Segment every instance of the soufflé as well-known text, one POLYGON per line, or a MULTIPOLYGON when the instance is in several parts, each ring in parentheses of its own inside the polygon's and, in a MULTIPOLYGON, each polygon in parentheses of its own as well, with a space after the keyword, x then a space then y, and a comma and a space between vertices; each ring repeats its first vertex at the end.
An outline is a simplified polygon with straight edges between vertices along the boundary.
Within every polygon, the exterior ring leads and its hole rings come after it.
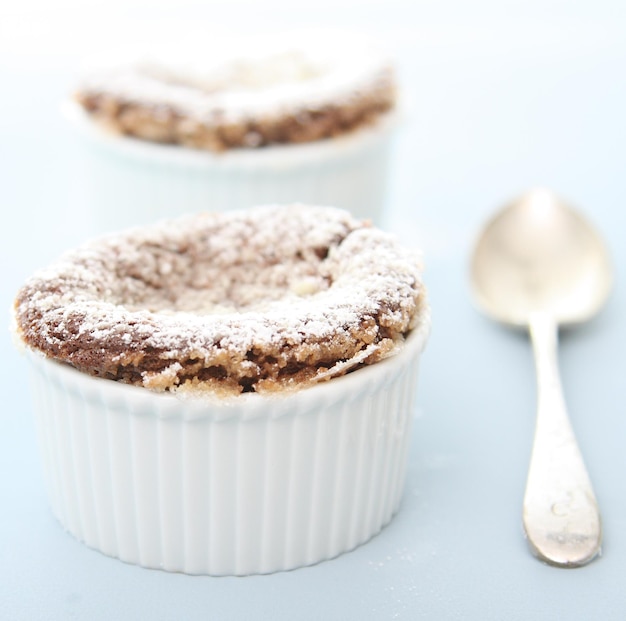
POLYGON ((190 573, 242 575, 290 569, 336 556, 369 539, 387 523, 399 507, 404 481, 419 359, 429 334, 430 318, 419 252, 401 246, 394 237, 340 209, 295 204, 191 215, 95 238, 29 278, 15 300, 15 332, 31 363, 35 409, 48 492, 54 512, 65 528, 90 546, 134 564, 190 573))

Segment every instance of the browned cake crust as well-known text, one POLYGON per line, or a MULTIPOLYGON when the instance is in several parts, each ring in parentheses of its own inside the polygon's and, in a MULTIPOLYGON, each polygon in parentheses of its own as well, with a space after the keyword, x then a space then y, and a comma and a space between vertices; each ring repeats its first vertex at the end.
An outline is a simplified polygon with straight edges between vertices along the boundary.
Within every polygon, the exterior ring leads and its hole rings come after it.
POLYGON ((27 347, 90 374, 158 390, 207 390, 221 394, 288 389, 340 375, 390 355, 401 345, 406 334, 422 320, 426 307, 419 255, 398 245, 392 237, 338 209, 294 205, 190 216, 96 239, 64 256, 61 260, 34 275, 20 290, 15 301, 16 332, 27 347))
MULTIPOLYGON (((217 152, 235 148, 253 148, 279 144, 305 143, 338 136, 375 123, 396 106, 396 82, 393 64, 371 42, 360 37, 334 33, 309 33, 300 39, 295 35, 250 42, 247 37, 237 43, 243 47, 235 53, 216 47, 213 52, 175 63, 172 59, 131 58, 86 70, 75 95, 76 100, 91 117, 114 132, 162 143, 178 144, 217 152)), ((162 49, 159 55, 168 56, 162 49)))
POLYGON ((311 106, 275 114, 245 117, 236 120, 224 118, 220 112, 214 112, 207 118, 192 118, 182 109, 170 104, 154 104, 136 101, 123 96, 94 91, 76 92, 76 100, 92 117, 108 129, 118 133, 160 143, 175 144, 218 152, 234 148, 262 147, 274 144, 297 144, 335 137, 375 123, 384 114, 395 106, 395 94, 391 72, 379 76, 370 91, 348 101, 311 106))

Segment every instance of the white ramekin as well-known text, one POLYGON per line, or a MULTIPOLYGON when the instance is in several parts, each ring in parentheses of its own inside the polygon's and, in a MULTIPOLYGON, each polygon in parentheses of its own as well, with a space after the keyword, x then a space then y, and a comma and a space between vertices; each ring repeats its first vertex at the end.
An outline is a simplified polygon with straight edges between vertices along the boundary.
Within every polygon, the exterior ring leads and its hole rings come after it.
POLYGON ((238 209, 260 204, 285 204, 297 202, 318 205, 331 205, 349 210, 357 217, 379 223, 383 214, 387 185, 388 161, 398 114, 390 112, 372 126, 338 137, 305 144, 233 150, 217 154, 174 145, 164 145, 115 134, 101 128, 77 104, 67 103, 64 107, 65 115, 79 131, 84 144, 79 161, 82 170, 78 178, 85 193, 82 203, 96 230, 108 231, 136 225, 145 225, 161 219, 194 212, 238 209))
POLYGON ((330 559, 367 541, 389 522, 399 507, 404 483, 420 356, 429 334, 428 317, 395 356, 342 377, 306 389, 277 396, 250 394, 221 401, 197 397, 185 398, 95 378, 29 351, 36 425, 51 508, 65 529, 90 547, 132 564, 191 574, 248 575, 292 569, 330 559))

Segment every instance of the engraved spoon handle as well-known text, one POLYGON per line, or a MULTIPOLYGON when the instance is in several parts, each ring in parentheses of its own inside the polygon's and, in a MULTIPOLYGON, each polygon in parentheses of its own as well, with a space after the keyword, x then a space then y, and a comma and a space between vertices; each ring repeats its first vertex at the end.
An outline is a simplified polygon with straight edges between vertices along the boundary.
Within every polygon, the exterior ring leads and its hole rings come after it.
POLYGON ((568 417, 560 380, 557 355, 558 337, 558 325, 549 315, 537 314, 530 319, 530 334, 533 346, 536 368, 538 393, 536 427, 523 505, 523 521, 524 529, 533 553, 540 559, 557 566, 577 567, 588 563, 599 553, 602 537, 600 516, 594 493, 568 417))

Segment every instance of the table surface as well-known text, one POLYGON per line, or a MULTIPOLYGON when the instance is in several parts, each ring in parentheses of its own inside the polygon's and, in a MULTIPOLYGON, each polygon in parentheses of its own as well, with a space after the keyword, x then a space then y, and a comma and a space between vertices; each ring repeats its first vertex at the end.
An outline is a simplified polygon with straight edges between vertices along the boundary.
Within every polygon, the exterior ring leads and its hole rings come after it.
POLYGON ((5 390, 0 441, 0 613, 2 619, 384 619, 623 619, 626 615, 626 520, 624 383, 626 228, 626 80, 626 9, 620 0, 570 3, 555 0, 519 2, 432 0, 381 3, 319 0, 314 7, 268 1, 258 8, 241 0, 225 3, 166 2, 80 3, 63 0, 46 4, 30 0, 0 16, 0 171, 4 224, 0 229, 1 304, 8 325, 13 294, 28 275, 89 235, 81 215, 79 180, 73 173, 81 151, 60 115, 58 104, 68 91, 80 56, 149 26, 176 29, 177 20, 238 22, 243 13, 257 28, 332 17, 334 25, 349 25, 378 34, 396 54, 408 101, 407 117, 396 142, 385 226, 424 251, 434 320, 432 335, 422 364, 406 491, 400 513, 382 533, 357 550, 316 566, 274 575, 242 578, 193 577, 133 567, 88 549, 64 532, 48 509, 35 441, 25 363, 12 345, 9 330, 0 331, 0 374, 5 390), (604 540, 603 556, 584 568, 564 570, 542 564, 530 555, 521 529, 521 502, 533 431, 536 390, 528 337, 491 323, 472 307, 467 284, 467 259, 480 224, 503 203, 536 184, 550 187, 586 214, 608 242, 616 271, 614 292, 602 313, 589 324, 561 335, 560 365, 570 414, 603 512, 604 540))

